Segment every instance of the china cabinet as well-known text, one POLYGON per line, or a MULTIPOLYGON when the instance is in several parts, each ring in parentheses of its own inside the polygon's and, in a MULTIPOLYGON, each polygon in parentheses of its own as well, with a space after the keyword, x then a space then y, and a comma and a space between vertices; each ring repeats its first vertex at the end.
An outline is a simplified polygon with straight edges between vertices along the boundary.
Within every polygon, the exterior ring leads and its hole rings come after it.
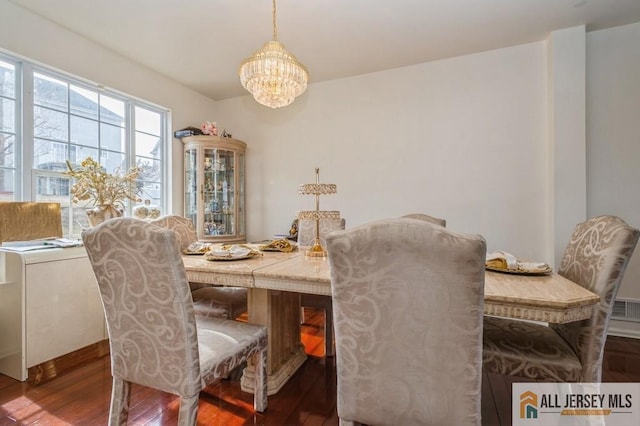
POLYGON ((245 159, 246 143, 236 139, 202 135, 181 138, 184 145, 184 199, 185 217, 191 219, 197 230, 198 240, 231 243, 245 241, 245 159))

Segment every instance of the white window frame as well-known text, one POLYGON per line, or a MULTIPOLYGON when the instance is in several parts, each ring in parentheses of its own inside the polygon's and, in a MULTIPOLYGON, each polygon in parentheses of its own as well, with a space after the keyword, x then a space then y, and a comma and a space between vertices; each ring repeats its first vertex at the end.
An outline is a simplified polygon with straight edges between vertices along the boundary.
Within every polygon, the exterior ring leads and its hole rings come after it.
MULTIPOLYGON (((159 142, 158 158, 160 165, 159 184, 161 188, 159 192, 160 202, 154 201, 166 213, 171 202, 171 182, 169 181, 171 161, 170 109, 102 86, 73 75, 60 72, 41 64, 36 64, 4 52, 0 50, 0 59, 15 65, 16 79, 15 144, 14 148, 15 162, 15 174, 14 197, 15 201, 36 201, 38 197, 37 184, 39 176, 68 178, 60 171, 34 169, 34 109, 33 86, 34 73, 40 73, 88 90, 121 100, 125 103, 124 131, 124 154, 128 168, 136 165, 135 138, 135 108, 141 108, 159 114, 161 123, 159 142)), ((108 151, 100 149, 97 160, 101 160, 103 155, 109 155, 108 151)), ((131 215, 133 203, 127 203, 127 214, 131 215)), ((98 127, 102 121, 98 120, 98 127)), ((79 235, 68 234, 75 237, 79 235)))

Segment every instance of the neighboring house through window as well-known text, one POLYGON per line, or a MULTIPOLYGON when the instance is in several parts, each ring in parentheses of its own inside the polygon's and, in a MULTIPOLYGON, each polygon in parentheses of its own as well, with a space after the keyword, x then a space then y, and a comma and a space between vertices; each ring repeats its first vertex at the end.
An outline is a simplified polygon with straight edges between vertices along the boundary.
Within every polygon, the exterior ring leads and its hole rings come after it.
MULTIPOLYGON (((63 233, 70 236, 79 236, 82 228, 88 226, 84 205, 72 205, 69 191, 73 182, 62 173, 67 169, 67 161, 77 166, 87 157, 92 156, 109 172, 126 171, 135 165, 144 169, 138 180, 138 195, 142 200, 149 199, 151 203, 165 208, 168 203, 166 179, 169 140, 167 136, 168 110, 113 91, 107 90, 77 78, 69 76, 0 53, 0 201, 35 201, 60 202, 63 214, 63 233)), ((128 205, 129 213, 134 205, 128 205)))

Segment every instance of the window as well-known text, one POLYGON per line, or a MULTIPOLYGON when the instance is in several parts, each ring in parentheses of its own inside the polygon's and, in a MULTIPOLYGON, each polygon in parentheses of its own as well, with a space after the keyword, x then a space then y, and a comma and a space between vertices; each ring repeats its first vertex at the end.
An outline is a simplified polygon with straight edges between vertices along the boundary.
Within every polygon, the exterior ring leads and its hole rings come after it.
MULTIPOLYGON (((63 213, 63 234, 78 237, 82 228, 89 226, 84 205, 71 203, 70 188, 73 183, 64 173, 68 164, 77 165, 90 156, 98 161, 109 172, 125 171, 134 166, 144 169, 139 178, 138 195, 143 201, 149 199, 154 205, 167 206, 167 199, 165 178, 169 143, 167 130, 168 110, 88 83, 80 79, 61 74, 43 67, 0 56, 0 200, 59 202, 63 213), (19 116, 26 117, 23 123, 17 121, 19 116), (18 115, 18 105, 23 108, 18 115)), ((130 213, 133 206, 130 202, 127 207, 130 213)))
POLYGON ((17 102, 16 96, 17 76, 15 63, 7 61, 0 57, 0 201, 11 201, 15 200, 16 188, 16 136, 17 124, 16 120, 17 102))

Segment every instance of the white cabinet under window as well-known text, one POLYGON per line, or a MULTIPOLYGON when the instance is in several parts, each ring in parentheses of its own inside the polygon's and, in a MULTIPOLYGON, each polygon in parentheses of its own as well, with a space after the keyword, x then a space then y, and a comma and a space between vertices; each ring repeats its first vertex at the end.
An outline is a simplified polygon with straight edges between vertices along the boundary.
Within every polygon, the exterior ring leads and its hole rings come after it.
POLYGON ((104 314, 95 277, 84 247, 58 248, 17 253, 0 250, 0 372, 21 381, 27 380, 29 368, 101 341, 107 338, 104 314))

